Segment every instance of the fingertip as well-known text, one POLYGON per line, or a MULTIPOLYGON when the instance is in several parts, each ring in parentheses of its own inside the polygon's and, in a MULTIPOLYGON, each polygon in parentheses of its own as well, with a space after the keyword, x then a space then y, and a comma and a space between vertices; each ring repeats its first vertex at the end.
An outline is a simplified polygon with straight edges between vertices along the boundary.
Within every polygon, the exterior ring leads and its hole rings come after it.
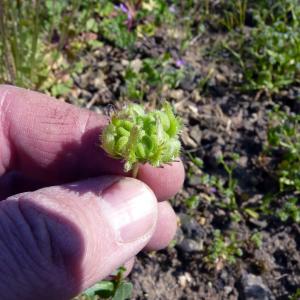
POLYGON ((169 202, 162 202, 158 204, 158 218, 155 232, 145 248, 143 249, 146 251, 156 251, 164 248, 168 246, 171 241, 174 237, 177 229, 177 218, 175 213, 169 202))
POLYGON ((168 199, 172 197, 182 188, 184 180, 185 174, 183 164, 181 160, 177 161, 179 162, 174 162, 170 164, 166 164, 160 168, 156 168, 148 164, 143 165, 140 169, 138 175, 138 179, 144 182, 153 190, 159 201, 163 201, 168 199))

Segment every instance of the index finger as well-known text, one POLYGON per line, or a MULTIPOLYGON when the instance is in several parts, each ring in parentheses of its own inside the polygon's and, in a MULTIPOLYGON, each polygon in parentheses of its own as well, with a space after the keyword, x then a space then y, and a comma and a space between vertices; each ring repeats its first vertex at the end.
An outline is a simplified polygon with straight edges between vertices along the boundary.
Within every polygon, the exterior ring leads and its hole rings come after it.
MULTIPOLYGON (((108 118, 90 111, 56 100, 46 95, 10 86, 0 86, 0 176, 11 170, 18 170, 27 176, 48 183, 55 184, 99 175, 108 174, 124 175, 122 163, 107 156, 100 146, 99 137, 102 130, 107 124, 108 118)), ((177 163, 172 167, 168 167, 163 171, 145 166, 139 178, 149 185, 161 200, 171 196, 178 191, 182 184, 184 176, 183 168, 181 163, 177 163), (161 185, 162 176, 155 176, 156 173, 168 178, 166 186, 161 185)))

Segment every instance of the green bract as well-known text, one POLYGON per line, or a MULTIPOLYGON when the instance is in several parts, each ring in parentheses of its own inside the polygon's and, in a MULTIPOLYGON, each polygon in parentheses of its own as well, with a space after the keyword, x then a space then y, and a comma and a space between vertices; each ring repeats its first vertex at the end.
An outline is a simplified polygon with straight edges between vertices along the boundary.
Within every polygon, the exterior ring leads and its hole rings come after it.
POLYGON ((182 123, 180 119, 174 115, 171 105, 165 101, 161 110, 152 111, 147 113, 140 105, 134 104, 130 104, 124 109, 116 113, 112 116, 110 124, 104 130, 101 139, 103 149, 113 158, 123 159, 125 162, 125 172, 129 171, 139 163, 149 163, 154 166, 157 167, 164 163, 171 162, 179 156, 181 145, 179 139, 179 134, 182 127, 182 123))

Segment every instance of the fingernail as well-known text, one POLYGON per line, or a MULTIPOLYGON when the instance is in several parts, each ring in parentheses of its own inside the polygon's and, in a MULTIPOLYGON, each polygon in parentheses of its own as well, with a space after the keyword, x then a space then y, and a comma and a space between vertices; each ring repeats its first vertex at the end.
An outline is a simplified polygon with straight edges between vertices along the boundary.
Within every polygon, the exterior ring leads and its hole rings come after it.
POLYGON ((116 239, 120 242, 125 243, 133 242, 148 236, 153 232, 156 223, 157 215, 157 201, 152 191, 143 183, 131 178, 125 178, 116 182, 102 192, 102 205, 104 212, 116 235, 116 239))

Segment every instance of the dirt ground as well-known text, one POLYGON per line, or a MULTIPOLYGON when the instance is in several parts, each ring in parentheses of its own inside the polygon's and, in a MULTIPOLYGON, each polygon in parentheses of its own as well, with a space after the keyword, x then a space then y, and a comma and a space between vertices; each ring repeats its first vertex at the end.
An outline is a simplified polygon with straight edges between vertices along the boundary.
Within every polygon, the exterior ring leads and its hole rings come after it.
MULTIPOLYGON (((261 160, 261 153, 265 144, 268 124, 268 114, 277 102, 285 111, 300 112, 300 103, 296 100, 300 93, 300 88, 296 86, 282 92, 275 97, 270 97, 264 93, 243 93, 235 88, 241 76, 229 60, 221 62, 205 55, 200 49, 213 47, 220 33, 210 32, 202 35, 184 55, 188 72, 178 88, 171 91, 168 95, 185 124, 182 140, 183 145, 182 158, 188 175, 182 190, 171 202, 179 217, 180 225, 174 243, 168 249, 154 253, 140 254, 129 279, 134 284, 133 299, 288 299, 300 286, 300 226, 294 223, 284 223, 272 215, 262 215, 256 219, 242 213, 238 222, 233 222, 230 216, 230 211, 218 205, 222 197, 217 191, 207 188, 200 179, 204 173, 218 176, 226 181, 226 174, 218 162, 218 157, 221 152, 226 159, 234 152, 240 155, 233 175, 238 181, 236 192, 238 207, 255 206, 265 195, 276 191, 277 183, 268 170, 269 161, 265 165, 261 160), (233 264, 219 261, 217 266, 211 267, 205 261, 208 246, 212 243, 213 233, 218 228, 223 233, 235 231, 238 239, 243 241, 243 255, 233 264), (197 208, 190 210, 184 201, 195 194, 200 200, 197 208), (260 232, 262 238, 260 247, 255 247, 249 241, 254 232, 260 232), (189 154, 202 159, 205 165, 200 171, 191 162, 189 154), (200 90, 199 81, 207 76, 211 69, 214 73, 200 90)), ((124 84, 122 76, 129 60, 140 60, 146 57, 154 57, 168 50, 174 55, 180 53, 176 43, 163 32, 159 32, 153 37, 148 39, 146 43, 140 43, 133 55, 109 45, 104 46, 86 55, 87 66, 81 75, 75 78, 76 88, 70 96, 69 101, 88 107, 97 111, 105 110, 110 103, 116 106, 122 105, 122 101, 117 101, 120 97, 124 84)), ((287 194, 277 194, 277 204, 284 200, 287 194)))

